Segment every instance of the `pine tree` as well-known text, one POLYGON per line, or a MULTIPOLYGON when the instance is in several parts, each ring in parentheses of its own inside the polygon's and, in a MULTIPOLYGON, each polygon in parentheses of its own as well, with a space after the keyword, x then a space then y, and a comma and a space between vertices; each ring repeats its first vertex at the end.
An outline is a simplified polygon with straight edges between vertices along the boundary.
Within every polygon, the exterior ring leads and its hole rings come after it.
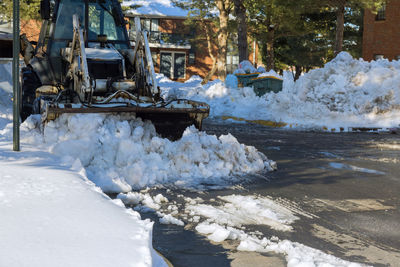
MULTIPOLYGON (((39 8, 40 10, 40 0, 20 0, 20 16, 21 20, 25 20, 26 21, 32 19, 40 19, 39 8)), ((13 1, 11 0, 2 0, 0 3, 0 13, 3 17, 1 18, 6 21, 10 21, 12 20, 13 8, 13 1)))
POLYGON ((247 20, 246 9, 245 4, 246 0, 233 0, 234 4, 234 12, 236 16, 237 28, 238 43, 239 61, 240 62, 248 59, 248 45, 247 20))
POLYGON ((246 6, 248 11, 249 21, 249 32, 260 44, 264 62, 267 70, 273 69, 275 65, 274 44, 278 38, 290 36, 297 36, 300 32, 304 32, 306 21, 302 20, 302 13, 310 7, 312 1, 306 0, 289 0, 285 1, 275 0, 246 0, 246 6))
POLYGON ((334 48, 334 54, 336 55, 343 50, 343 43, 345 24, 345 17, 346 9, 350 8, 351 9, 376 9, 383 5, 387 0, 323 0, 316 3, 322 7, 328 7, 334 10, 336 14, 336 32, 334 48))

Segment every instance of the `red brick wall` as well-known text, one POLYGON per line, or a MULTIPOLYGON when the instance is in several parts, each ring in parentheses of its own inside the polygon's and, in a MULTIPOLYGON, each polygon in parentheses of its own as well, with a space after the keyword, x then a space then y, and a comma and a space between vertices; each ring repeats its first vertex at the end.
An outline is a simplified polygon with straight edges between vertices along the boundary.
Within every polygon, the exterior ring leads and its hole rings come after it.
POLYGON ((31 20, 27 20, 29 21, 21 21, 20 26, 20 33, 23 34, 25 33, 27 37, 30 41, 38 41, 39 36, 40 32, 41 25, 41 21, 31 20))
MULTIPOLYGON (((195 46, 192 43, 192 48, 195 52, 195 64, 189 64, 189 50, 173 49, 162 49, 160 50, 167 51, 173 51, 186 52, 186 74, 185 79, 189 79, 192 75, 198 75, 204 78, 212 68, 212 60, 208 53, 207 43, 206 39, 198 40, 195 46)), ((164 19, 160 18, 159 22, 160 32, 171 33, 189 33, 190 28, 184 24, 184 19, 164 19)), ((159 53, 160 49, 153 49, 151 50, 159 53)), ((213 47, 214 54, 216 54, 216 47, 213 47)), ((157 73, 159 71, 158 67, 155 67, 157 73)), ((217 78, 214 74, 214 79, 217 78)), ((202 29, 198 29, 199 32, 202 29)), ((159 62, 156 63, 159 65, 159 62)))
POLYGON ((369 61, 374 59, 374 55, 384 55, 384 57, 390 60, 396 59, 397 56, 400 56, 400 0, 391 0, 387 2, 386 9, 386 19, 381 21, 375 21, 376 15, 370 11, 365 11, 364 20, 363 45, 363 58, 369 61))
POLYGON ((184 19, 160 19, 159 22, 159 26, 160 32, 169 33, 188 33, 189 31, 189 27, 184 24, 184 19))

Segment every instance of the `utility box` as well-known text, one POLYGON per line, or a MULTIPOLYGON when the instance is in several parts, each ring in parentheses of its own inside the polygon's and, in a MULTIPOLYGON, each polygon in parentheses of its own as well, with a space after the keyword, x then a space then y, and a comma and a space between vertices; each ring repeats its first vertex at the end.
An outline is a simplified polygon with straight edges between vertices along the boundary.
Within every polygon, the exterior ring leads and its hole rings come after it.
POLYGON ((268 92, 272 92, 276 93, 282 90, 283 82, 282 80, 273 76, 265 76, 263 77, 259 77, 250 79, 248 86, 252 86, 256 95, 261 96, 267 93, 268 92))
POLYGON ((235 75, 238 79, 238 86, 240 87, 244 87, 251 86, 251 79, 258 77, 258 75, 261 73, 250 73, 246 74, 235 74, 235 75))

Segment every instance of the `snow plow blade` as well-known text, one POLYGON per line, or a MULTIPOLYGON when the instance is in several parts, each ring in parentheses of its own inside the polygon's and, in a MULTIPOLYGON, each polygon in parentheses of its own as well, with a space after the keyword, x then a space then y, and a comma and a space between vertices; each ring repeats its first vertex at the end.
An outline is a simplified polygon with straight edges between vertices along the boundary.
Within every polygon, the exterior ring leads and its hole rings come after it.
POLYGON ((130 114, 134 118, 138 117, 142 119, 151 121, 155 127, 157 132, 163 137, 175 140, 181 138, 183 133, 186 128, 193 125, 201 131, 203 119, 207 118, 209 114, 209 105, 205 103, 188 100, 176 100, 166 103, 161 103, 153 105, 136 105, 115 103, 103 104, 93 104, 89 106, 81 104, 67 104, 43 102, 41 115, 43 124, 53 120, 63 114, 73 114, 80 113, 84 114, 93 113, 116 114, 130 114))

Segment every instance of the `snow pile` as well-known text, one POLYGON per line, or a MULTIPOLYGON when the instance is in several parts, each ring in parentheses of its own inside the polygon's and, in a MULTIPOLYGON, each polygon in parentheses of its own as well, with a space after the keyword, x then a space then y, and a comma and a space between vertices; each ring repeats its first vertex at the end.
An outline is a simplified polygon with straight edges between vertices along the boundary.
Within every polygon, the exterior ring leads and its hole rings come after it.
POLYGON ((257 71, 257 70, 250 61, 246 60, 245 60, 241 62, 240 62, 237 69, 234 72, 234 74, 243 74, 256 73, 257 71))
POLYGON ((376 125, 386 127, 399 124, 399 118, 395 119, 400 112, 400 61, 391 61, 383 60, 368 62, 353 59, 348 53, 342 52, 332 61, 326 64, 324 68, 313 70, 303 76, 293 85, 284 84, 284 90, 277 94, 270 94, 266 96, 272 114, 285 114, 286 120, 294 122, 298 117, 303 117, 310 122, 316 123, 322 119, 337 127, 339 120, 350 126, 376 125))
POLYGON ((264 70, 265 71, 261 73, 257 76, 258 78, 265 77, 273 77, 283 80, 283 76, 282 76, 278 74, 273 70, 271 70, 267 72, 264 70))
POLYGON ((223 82, 219 80, 212 81, 205 85, 201 85, 201 78, 197 76, 193 77, 184 83, 173 82, 161 75, 159 75, 159 84, 162 88, 163 96, 168 99, 179 98, 187 98, 205 102, 210 105, 210 117, 229 116, 233 116, 252 119, 258 119, 267 109, 266 102, 264 98, 257 97, 252 88, 250 87, 237 88, 237 83, 233 82, 229 87, 223 82))
POLYGON ((79 169, 73 170, 61 166, 57 158, 53 155, 24 144, 24 152, 14 153, 10 152, 12 148, 11 141, 1 136, 0 145, 0 238, 0 266, 142 266, 167 266, 164 262, 152 248, 152 227, 153 223, 148 220, 142 220, 138 212, 125 208, 120 201, 112 201, 88 180, 79 173, 79 169))
POLYGON ((208 222, 213 222, 224 225, 239 227, 252 224, 257 225, 267 225, 276 230, 283 231, 292 231, 291 223, 298 219, 298 217, 294 216, 291 211, 269 199, 260 197, 250 196, 232 195, 218 198, 226 202, 225 204, 219 207, 203 204, 189 205, 185 208, 190 212, 191 215, 196 214, 208 218, 208 222))
POLYGON ((178 215, 178 208, 174 205, 168 205, 168 207, 164 210, 169 213, 160 212, 163 204, 168 204, 168 199, 161 194, 156 195, 155 197, 151 197, 150 193, 132 192, 122 193, 118 194, 117 199, 120 199, 123 203, 127 205, 134 206, 135 210, 143 212, 155 212, 159 218, 159 222, 162 224, 174 224, 180 226, 184 226, 184 222, 181 220, 174 217, 173 215, 178 215))
POLYGON ((283 79, 283 77, 279 75, 273 70, 271 70, 267 72, 264 67, 260 66, 257 68, 255 68, 251 62, 247 60, 243 60, 245 61, 240 62, 237 69, 232 73, 235 74, 243 74, 258 73, 260 74, 256 77, 265 77, 272 76, 281 79, 283 79))
POLYGON ((184 226, 184 222, 181 220, 177 219, 170 214, 158 213, 157 213, 160 218, 159 221, 162 224, 174 224, 180 226, 184 226))
POLYGON ((163 203, 168 203, 168 199, 166 198, 161 194, 156 195, 154 198, 150 196, 151 195, 147 193, 134 192, 130 192, 126 193, 118 193, 117 198, 121 200, 124 204, 132 206, 141 205, 138 207, 144 207, 147 209, 139 208, 141 210, 150 211, 148 210, 155 211, 160 210, 162 202, 163 203))
MULTIPOLYGON (((157 136, 153 125, 149 122, 145 122, 122 115, 116 116, 100 114, 77 114, 75 115, 64 115, 54 121, 49 122, 44 129, 43 138, 37 130, 35 135, 33 130, 37 128, 37 120, 41 119, 33 115, 23 125, 23 139, 35 143, 42 143, 41 137, 50 147, 50 151, 60 157, 65 164, 72 166, 83 166, 89 178, 106 192, 127 192, 135 189, 162 184, 167 184, 182 187, 199 187, 203 184, 226 185, 236 181, 240 175, 273 170, 276 166, 275 162, 268 160, 266 156, 253 147, 241 144, 230 134, 217 137, 199 131, 193 126, 187 129, 180 140, 174 142, 157 136)), ((11 135, 12 125, 8 125, 8 134, 11 135)))
MULTIPOLYGON (((283 77, 270 73, 263 74, 283 78, 283 90, 278 93, 268 93, 258 98, 251 88, 236 88, 236 83, 231 76, 226 83, 216 80, 202 86, 198 77, 193 78, 182 84, 169 81, 163 77, 159 75, 159 83, 163 90, 164 97, 172 98, 176 97, 192 99, 207 102, 211 107, 211 117, 228 116, 243 118, 249 120, 268 120, 287 123, 287 127, 295 126, 320 129, 324 128, 347 129, 351 127, 397 127, 400 123, 400 61, 381 60, 368 62, 354 59, 346 52, 342 52, 333 60, 320 69, 313 70, 303 75, 294 83, 292 73, 285 72, 283 77)), ((250 70, 249 63, 244 65, 250 70)))
POLYGON ((237 76, 232 74, 228 74, 225 80, 225 83, 226 87, 233 89, 237 88, 238 86, 238 80, 237 76))

